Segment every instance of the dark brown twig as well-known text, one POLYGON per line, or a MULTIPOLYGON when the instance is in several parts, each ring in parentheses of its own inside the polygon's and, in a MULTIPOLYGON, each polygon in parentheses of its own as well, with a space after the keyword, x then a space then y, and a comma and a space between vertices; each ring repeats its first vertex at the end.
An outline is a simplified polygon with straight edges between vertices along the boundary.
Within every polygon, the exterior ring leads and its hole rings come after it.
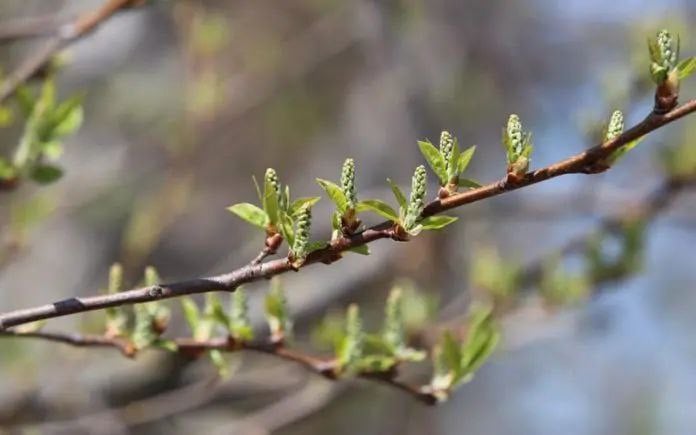
MULTIPOLYGON (((78 313, 98 310, 111 307, 171 298, 186 295, 216 291, 234 291, 239 285, 271 277, 297 269, 285 258, 270 261, 256 265, 248 265, 226 274, 205 278, 194 279, 170 284, 140 288, 113 294, 68 299, 42 306, 14 311, 0 315, 0 330, 26 323, 78 313)), ((635 126, 614 139, 593 147, 586 151, 541 169, 527 173, 519 182, 512 184, 500 181, 430 202, 424 209, 423 216, 430 216, 471 203, 482 200, 566 174, 578 174, 587 173, 587 169, 622 146, 632 141, 696 111, 696 100, 691 100, 665 114, 651 114, 635 126)), ((392 223, 387 221, 348 237, 343 237, 332 241, 330 245, 309 255, 302 267, 317 263, 329 264, 341 258, 341 254, 349 249, 392 236, 392 223)))

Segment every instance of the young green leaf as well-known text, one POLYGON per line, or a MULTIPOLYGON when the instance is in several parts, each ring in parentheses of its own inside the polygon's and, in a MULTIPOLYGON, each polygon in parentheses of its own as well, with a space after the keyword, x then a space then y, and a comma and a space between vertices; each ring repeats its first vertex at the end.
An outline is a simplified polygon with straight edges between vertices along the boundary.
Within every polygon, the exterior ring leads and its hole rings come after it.
POLYGON ((276 172, 271 168, 267 168, 264 179, 263 207, 268 219, 269 225, 277 225, 278 220, 280 193, 280 186, 276 172))
POLYGON ((207 293, 206 295, 205 316, 213 320, 213 322, 227 329, 228 325, 230 324, 230 320, 227 314, 224 309, 222 304, 219 298, 216 294, 212 293, 207 293))
POLYGON ((197 304, 192 298, 188 297, 182 297, 180 301, 184 317, 192 333, 195 334, 199 327, 201 315, 200 311, 197 304))
POLYGON ((676 67, 679 79, 682 80, 690 76, 696 69, 696 57, 691 57, 681 61, 676 67))
POLYGON ((431 386, 435 393, 444 398, 457 381, 462 379, 462 369, 461 362, 462 358, 461 347, 450 331, 445 331, 433 352, 433 359, 434 373, 431 382, 431 386))
POLYGON ((229 207, 228 210, 251 224, 263 229, 266 229, 269 223, 270 223, 269 218, 265 211, 254 205, 249 203, 240 203, 229 207))
POLYGON ((394 287, 389 294, 385 308, 385 322, 382 335, 383 339, 394 353, 406 347, 405 338, 405 331, 402 308, 402 295, 400 287, 394 287))
POLYGON ((419 148, 423 156, 433 171, 438 177, 440 179, 441 185, 445 185, 448 181, 446 166, 446 163, 440 152, 433 144, 428 141, 418 141, 419 148))
POLYGON ((355 304, 351 304, 347 310, 346 323, 346 332, 337 352, 337 359, 342 369, 347 370, 355 369, 357 364, 363 356, 363 347, 364 333, 362 329, 362 321, 359 314, 359 307, 355 304))
POLYGON ((448 216, 437 215, 425 218, 420 221, 423 230, 437 230, 442 228, 456 221, 459 218, 448 216))
POLYGON ((320 186, 327 194, 331 200, 336 206, 338 211, 342 214, 346 212, 348 205, 348 200, 345 195, 340 186, 330 181, 318 178, 316 180, 320 186))
POLYGON ((282 341, 291 334, 292 324, 289 315, 285 294, 279 279, 280 278, 274 277, 271 282, 271 286, 270 290, 266 296, 265 305, 266 315, 273 341, 277 342, 282 341))
POLYGON ((55 166, 46 164, 42 164, 33 167, 30 174, 31 179, 41 184, 49 184, 54 182, 61 178, 64 172, 59 168, 55 166))
POLYGON ((459 181, 458 185, 461 187, 472 188, 478 188, 482 187, 482 184, 474 180, 465 178, 460 178, 459 181))
POLYGON ((79 129, 83 120, 82 97, 73 97, 57 105, 53 113, 50 133, 51 139, 62 138, 71 134, 72 134, 79 129))
POLYGON ((11 179, 15 177, 17 172, 14 166, 8 161, 0 157, 0 180, 6 180, 11 179))
POLYGON ((296 218, 298 214, 303 207, 313 207, 316 203, 320 201, 321 197, 303 197, 297 199, 292 202, 287 213, 291 216, 296 218))
POLYGON ((361 245, 348 249, 349 252, 351 252, 362 255, 370 255, 369 246, 365 244, 361 245))
POLYGON ((462 349, 462 367, 464 375, 471 376, 482 365, 495 349, 500 339, 500 333, 495 323, 491 309, 482 307, 473 307, 470 314, 469 328, 467 336, 467 340, 462 349))
POLYGON ((458 160, 457 165, 457 170, 460 175, 466 170, 476 150, 476 146, 475 145, 468 148, 461 153, 458 160))
POLYGON ((383 201, 375 199, 369 199, 367 200, 363 200, 359 202, 356 208, 357 212, 371 211, 385 218, 398 223, 399 216, 395 210, 390 206, 383 201))
POLYGON ((236 341, 247 342, 253 339, 254 334, 248 312, 248 301, 245 289, 240 287, 231 295, 231 305, 229 323, 229 330, 231 335, 236 341))
MULTIPOLYGON (((122 336, 126 334, 126 330, 128 323, 128 317, 123 307, 110 307, 106 309, 106 336, 113 337, 122 336)), ((116 263, 111 266, 109 271, 108 294, 115 294, 119 292, 123 289, 123 270, 121 265, 116 263)))
POLYGON ((230 373, 228 363, 223 353, 220 350, 214 349, 208 352, 208 355, 211 361, 218 371, 219 376, 224 379, 228 378, 230 373))
POLYGON ((406 209, 408 204, 407 200, 405 196, 397 184, 393 182, 390 178, 387 178, 387 182, 388 182, 395 197, 398 203, 401 208, 406 209))

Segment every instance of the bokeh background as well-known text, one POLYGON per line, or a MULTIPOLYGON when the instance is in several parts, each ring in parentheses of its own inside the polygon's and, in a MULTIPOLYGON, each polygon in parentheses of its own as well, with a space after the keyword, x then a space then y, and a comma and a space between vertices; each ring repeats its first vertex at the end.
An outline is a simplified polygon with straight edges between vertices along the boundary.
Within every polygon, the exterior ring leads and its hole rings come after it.
MULTIPOLYGON (((568 0, 561 2, 545 0, 296 0, 168 1, 122 13, 67 50, 58 78, 59 94, 85 93, 85 125, 66 144, 63 180, 46 188, 28 184, 0 198, 0 311, 5 311, 73 296, 92 294, 105 287, 109 265, 120 260, 132 285, 137 283, 146 265, 155 265, 166 281, 229 271, 254 257, 264 238, 224 209, 233 203, 256 200, 251 176, 273 166, 296 195, 319 195, 314 177, 337 179, 344 157, 356 159, 360 195, 390 199, 386 176, 407 186, 414 167, 422 162, 415 140, 438 137, 441 129, 451 130, 464 146, 479 145, 468 174, 488 183, 505 173, 500 133, 509 113, 518 113, 535 137, 534 168, 549 164, 594 144, 593 128, 616 108, 624 109, 629 125, 640 120, 652 107, 645 38, 664 26, 681 33, 683 55, 696 54, 696 3, 686 0, 568 0)), ((640 270, 605 285, 583 304, 561 310, 521 309, 504 321, 504 345, 476 377, 444 405, 431 409, 396 391, 364 381, 332 383, 277 359, 244 354, 230 357, 231 379, 212 386, 205 381, 216 371, 212 365, 152 351, 130 362, 111 350, 76 349, 55 344, 4 339, 0 343, 0 433, 149 433, 408 434, 691 434, 696 426, 696 305, 694 255, 696 216, 695 196, 685 193, 647 229, 640 270), (117 414, 112 411, 154 396, 159 406, 117 414)), ((568 176, 458 209, 459 222, 441 233, 428 233, 407 244, 378 241, 370 257, 350 256, 330 267, 316 266, 284 278, 300 344, 309 346, 311 332, 326 313, 355 301, 376 321, 391 283, 404 278, 444 306, 471 292, 471 265, 480 253, 495 248, 502 258, 524 266, 560 249, 568 240, 591 232, 602 218, 620 213, 646 197, 664 178, 655 156, 660 149, 686 142, 696 129, 689 118, 653 134, 613 170, 598 176, 568 176)), ((0 6, 0 22, 58 14, 65 18, 98 5, 99 1, 4 0, 0 6)), ((0 66, 7 73, 40 43, 34 39, 0 46, 0 66)), ((97 330, 102 319, 97 313, 49 321, 51 330, 97 330)), ((314 233, 317 238, 329 235, 330 202, 323 200, 315 209, 314 233)), ((21 125, 0 130, 0 151, 7 154, 15 147, 21 125)), ((256 316, 267 283, 248 286, 256 316)), ((180 311, 174 309, 172 331, 184 331, 180 311)), ((693 81, 682 86, 683 99, 696 91, 693 81)))

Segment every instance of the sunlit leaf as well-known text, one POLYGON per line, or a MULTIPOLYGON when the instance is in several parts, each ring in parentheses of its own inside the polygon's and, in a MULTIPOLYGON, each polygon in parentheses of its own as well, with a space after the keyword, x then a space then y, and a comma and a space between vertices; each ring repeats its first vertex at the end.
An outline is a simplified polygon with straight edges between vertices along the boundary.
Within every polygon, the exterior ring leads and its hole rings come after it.
POLYGON ((370 199, 361 201, 357 205, 356 210, 359 212, 368 211, 372 211, 385 218, 396 222, 400 219, 396 211, 390 206, 383 201, 375 199, 370 199))
POLYGON ((458 160, 457 164, 457 168, 458 174, 462 174, 467 168, 476 150, 476 146, 475 145, 468 148, 461 153, 458 160))
POLYGON ((63 172, 60 168, 50 165, 44 164, 42 165, 38 165, 33 168, 30 174, 31 178, 35 181, 41 184, 49 184, 56 181, 62 177, 63 172))
POLYGON ((402 191, 397 184, 393 182, 390 178, 387 178, 387 182, 388 182, 395 197, 398 203, 401 208, 406 209, 408 205, 408 201, 402 191))
POLYGON ((348 200, 345 195, 341 188, 336 184, 330 181, 322 179, 317 178, 316 180, 319 185, 327 194, 331 200, 336 206, 338 210, 341 214, 345 213, 348 206, 348 200))
POLYGON ((438 177, 443 185, 447 183, 447 174, 445 161, 437 148, 433 144, 428 141, 418 141, 419 148, 423 156, 433 171, 438 177))
POLYGON ((269 223, 269 219, 266 213, 258 207, 249 203, 241 203, 228 207, 228 210, 248 222, 260 228, 265 229, 269 223))
POLYGON ((691 57, 681 61, 676 67, 678 76, 680 80, 684 79, 690 76, 696 69, 696 57, 691 57))
POLYGON ((435 230, 440 229, 456 221, 459 218, 448 216, 437 215, 424 218, 420 222, 423 230, 435 230))

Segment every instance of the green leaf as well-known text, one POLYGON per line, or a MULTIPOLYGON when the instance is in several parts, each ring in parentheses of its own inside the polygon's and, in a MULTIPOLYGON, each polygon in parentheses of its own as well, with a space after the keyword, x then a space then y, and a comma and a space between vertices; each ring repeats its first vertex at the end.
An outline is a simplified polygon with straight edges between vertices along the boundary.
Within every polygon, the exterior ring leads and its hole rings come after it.
POLYGON ((264 184, 263 208, 267 217, 268 223, 275 226, 278 222, 279 216, 279 199, 278 194, 273 184, 267 179, 265 179, 264 184))
POLYGON ((15 118, 14 113, 10 108, 2 105, 0 105, 0 128, 3 128, 8 126, 11 125, 15 118))
POLYGON ((482 187, 482 184, 474 180, 465 178, 460 178, 458 184, 460 187, 473 188, 478 188, 482 187))
POLYGON ((52 115, 51 130, 51 139, 64 137, 73 133, 81 126, 83 120, 82 97, 73 97, 59 104, 55 109, 52 115))
POLYGON ((248 301, 246 291, 241 286, 231 295, 231 303, 229 323, 229 331, 234 339, 240 341, 249 341, 253 339, 254 333, 249 317, 248 310, 248 301))
POLYGON ((296 217, 297 213, 304 207, 311 207, 315 205, 319 200, 320 202, 321 197, 303 197, 295 200, 291 204, 288 212, 290 216, 296 217))
POLYGON ((370 255, 369 246, 366 244, 362 245, 361 245, 348 249, 349 252, 351 252, 362 255, 370 255))
POLYGON ((364 334, 358 306, 352 303, 348 308, 346 318, 346 332, 337 352, 337 358, 341 367, 349 369, 354 369, 356 365, 363 355, 363 348, 364 334))
POLYGON ((330 181, 322 179, 317 178, 316 181, 334 203, 341 214, 345 213, 347 209, 348 205, 348 200, 345 195, 341 188, 336 184, 330 181))
POLYGON ((468 166, 476 150, 476 146, 475 145, 468 148, 461 153, 458 160, 457 164, 457 168, 458 174, 462 174, 468 166))
POLYGON ((437 360, 435 364, 436 368, 435 376, 441 378, 441 387, 449 388, 463 378, 463 374, 461 362, 462 360, 462 351, 459 344, 450 331, 446 331, 442 337, 439 349, 437 353, 437 360))
POLYGON ((329 246, 329 243, 324 241, 310 241, 307 247, 307 252, 308 254, 318 250, 323 249, 329 246))
POLYGON ((622 158, 630 151, 638 145, 646 136, 641 136, 641 137, 630 142, 622 146, 616 150, 612 152, 612 153, 607 159, 609 165, 613 165, 619 161, 622 158))
POLYGON ((399 217, 396 211, 390 206, 383 201, 375 199, 371 199, 360 201, 357 205, 356 210, 359 212, 368 211, 372 211, 385 218, 395 222, 399 222, 399 217))
POLYGON ((473 307, 470 316, 469 327, 466 344, 463 346, 462 357, 462 367, 466 375, 473 374, 486 360, 495 349, 500 339, 500 333, 495 325, 491 308, 477 307, 473 307))
POLYGON ((394 368, 399 362, 396 358, 388 355, 366 355, 356 361, 353 367, 356 372, 365 373, 383 373, 388 372, 394 368))
POLYGON ((16 99, 17 104, 25 117, 29 117, 33 110, 36 101, 35 97, 30 90, 26 85, 22 85, 17 88, 14 95, 16 99))
POLYGON ((225 378, 229 377, 229 368, 228 363, 225 358, 223 353, 220 350, 214 349, 208 352, 208 355, 214 365, 218 371, 218 373, 221 378, 225 378))
POLYGON ((42 142, 40 145, 40 152, 47 158, 51 160, 56 160, 62 155, 63 151, 63 147, 62 142, 55 140, 54 141, 42 142))
POLYGON ((8 161, 0 157, 0 180, 5 179, 9 179, 13 178, 16 174, 16 170, 12 164, 8 161))
POLYGON ((459 218, 448 216, 437 215, 424 218, 420 222, 423 230, 437 230, 442 228, 456 221, 459 218))
POLYGON ((280 233, 283 237, 287 241, 289 246, 293 246, 295 238, 294 235, 293 220, 286 212, 281 210, 279 214, 279 220, 278 225, 280 233))
POLYGON ((438 177, 442 185, 446 184, 448 181, 446 166, 444 159, 437 148, 433 144, 428 141, 418 141, 419 148, 423 156, 433 171, 438 177))
POLYGON ((41 184, 49 184, 56 181, 62 177, 63 172, 60 168, 50 165, 44 164, 42 165, 38 165, 33 168, 30 175, 33 180, 41 184))
POLYGON ((287 301, 283 288, 278 277, 274 277, 271 282, 271 289, 267 294, 265 300, 265 308, 267 320, 274 340, 281 340, 285 337, 290 334, 292 326, 288 312, 287 301))
POLYGON ((152 266, 147 266, 145 270, 144 277, 144 286, 154 286, 160 283, 160 279, 159 275, 156 269, 152 266))
POLYGON ((252 180, 255 187, 255 190, 260 203, 263 203, 263 198, 259 184, 255 176, 253 174, 252 176, 252 180))
POLYGON ((393 182, 390 178, 387 178, 387 182, 388 182, 394 195, 397 200, 398 203, 401 208, 406 209, 408 205, 408 202, 405 196, 402 191, 397 184, 393 182))
POLYGON ((241 218, 255 226, 265 229, 269 223, 269 218, 265 211, 254 205, 249 203, 241 203, 228 207, 227 209, 241 218))
POLYGON ((222 304, 219 298, 216 294, 212 293, 206 293, 206 300, 205 315, 216 323, 226 328, 229 326, 230 320, 227 314, 224 309, 222 304))
POLYGON ((192 298, 188 297, 184 297, 180 300, 185 319, 191 331, 195 334, 199 327, 201 314, 199 309, 196 303, 192 298))
POLYGON ((696 57, 691 57, 681 61, 676 67, 678 76, 680 80, 684 79, 690 76, 696 69, 696 57))

